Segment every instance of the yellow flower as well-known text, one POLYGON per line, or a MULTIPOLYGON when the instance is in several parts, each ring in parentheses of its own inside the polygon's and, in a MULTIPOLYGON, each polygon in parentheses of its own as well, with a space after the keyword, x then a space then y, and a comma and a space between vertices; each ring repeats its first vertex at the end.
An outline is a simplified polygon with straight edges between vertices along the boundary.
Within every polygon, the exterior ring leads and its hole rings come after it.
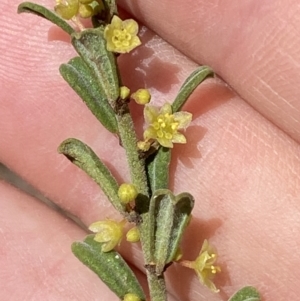
POLYGON ((147 141, 151 139, 159 141, 157 142, 164 147, 171 148, 173 147, 173 143, 179 143, 183 144, 186 143, 186 137, 177 130, 184 129, 188 126, 192 119, 192 114, 187 112, 177 112, 172 115, 172 108, 169 103, 165 103, 159 111, 156 107, 149 105, 145 107, 144 112, 144 117, 146 122, 149 123, 149 127, 145 130, 144 135, 144 139, 147 141))
POLYGON ((201 283, 207 287, 214 292, 220 292, 216 287, 212 281, 217 272, 221 272, 221 267, 213 265, 217 259, 217 253, 208 242, 206 239, 203 243, 201 250, 198 256, 195 261, 183 261, 179 263, 184 266, 189 268, 194 269, 201 283))
POLYGON ((107 50, 118 53, 127 53, 129 52, 141 44, 141 42, 137 35, 138 31, 138 26, 137 22, 131 19, 126 20, 122 21, 119 17, 115 15, 112 19, 111 24, 107 25, 104 30, 104 37, 107 42, 107 50))
POLYGON ((79 8, 79 1, 77 0, 57 0, 54 8, 55 12, 59 15, 64 19, 68 20, 72 18, 76 15, 77 15, 79 8))
POLYGON ((123 234, 123 229, 126 222, 125 220, 120 222, 117 222, 113 220, 106 220, 104 221, 100 221, 92 223, 89 227, 89 230, 95 233, 96 233, 94 240, 101 243, 105 243, 102 246, 102 251, 105 252, 111 251, 114 247, 120 244, 123 234))

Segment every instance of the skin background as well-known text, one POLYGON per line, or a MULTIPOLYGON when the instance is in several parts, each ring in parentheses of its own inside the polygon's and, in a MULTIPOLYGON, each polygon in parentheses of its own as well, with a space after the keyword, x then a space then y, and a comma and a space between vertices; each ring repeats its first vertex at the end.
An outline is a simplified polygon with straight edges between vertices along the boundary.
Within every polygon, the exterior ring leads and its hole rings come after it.
MULTIPOLYGON (((143 45, 130 54, 119 58, 124 82, 134 90, 144 86, 151 90, 154 104, 172 101, 185 78, 200 64, 209 64, 221 78, 208 80, 195 91, 184 109, 194 114, 193 124, 186 132, 188 144, 176 146, 171 167, 171 187, 176 194, 186 190, 195 196, 196 202, 193 219, 184 240, 184 259, 195 259, 204 239, 208 238, 218 250, 220 263, 223 273, 215 280, 222 293, 216 295, 201 286, 193 272, 174 265, 167 272, 168 288, 171 300, 227 300, 232 293, 243 285, 256 285, 266 301, 297 300, 300 293, 298 282, 299 276, 300 160, 299 156, 300 126, 299 76, 300 50, 300 9, 297 1, 244 1, 196 1, 135 1, 120 1, 121 6, 153 31, 141 28, 143 45)), ((75 137, 90 145, 103 160, 110 166, 120 182, 129 180, 124 153, 118 146, 118 140, 106 132, 76 95, 59 76, 58 67, 75 55, 67 36, 48 22, 32 15, 15 15, 19 1, 2 0, 1 5, 0 28, 0 92, 0 160, 58 205, 77 216, 87 225, 97 220, 116 216, 98 187, 81 171, 56 152, 58 145, 66 138, 75 137)), ((71 255, 70 242, 84 238, 85 232, 73 223, 39 202, 4 183, 0 183, 0 212, 0 289, 2 299, 11 300, 117 300, 93 274, 71 255)), ((121 253, 140 270, 144 266, 138 246, 128 246, 124 241, 121 253)), ((137 125, 142 125, 142 108, 132 105, 137 125)), ((51 8, 53 1, 42 0, 38 2, 51 8)), ((142 273, 137 274, 143 282, 142 273)))

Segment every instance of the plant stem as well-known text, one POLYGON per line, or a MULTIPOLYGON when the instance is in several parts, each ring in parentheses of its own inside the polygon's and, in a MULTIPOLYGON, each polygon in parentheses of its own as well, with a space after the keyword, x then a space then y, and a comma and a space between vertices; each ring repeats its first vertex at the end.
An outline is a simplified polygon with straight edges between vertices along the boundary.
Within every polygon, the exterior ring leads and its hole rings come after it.
POLYGON ((147 276, 149 287, 151 301, 166 301, 167 299, 166 289, 165 282, 163 275, 157 276, 155 273, 148 270, 147 271, 147 276))
POLYGON ((117 115, 117 119, 120 138, 123 146, 126 152, 128 162, 130 171, 131 179, 132 182, 136 187, 139 193, 145 196, 149 197, 146 173, 145 170, 144 160, 140 158, 138 153, 137 146, 137 140, 131 116, 127 108, 123 114, 117 115))
MULTIPOLYGON (((132 119, 129 110, 128 105, 123 103, 117 112, 116 116, 117 120, 120 139, 125 150, 130 171, 131 179, 132 182, 136 187, 139 193, 139 195, 136 200, 136 210, 142 218, 142 222, 138 226, 140 231, 142 248, 143 249, 144 259, 146 265, 151 262, 151 252, 152 252, 150 244, 149 231, 149 190, 145 167, 145 160, 140 158, 137 147, 137 140, 132 119)), ((157 276, 154 271, 152 272, 147 271, 147 276, 151 299, 151 301, 165 301, 167 300, 164 276, 157 276)))

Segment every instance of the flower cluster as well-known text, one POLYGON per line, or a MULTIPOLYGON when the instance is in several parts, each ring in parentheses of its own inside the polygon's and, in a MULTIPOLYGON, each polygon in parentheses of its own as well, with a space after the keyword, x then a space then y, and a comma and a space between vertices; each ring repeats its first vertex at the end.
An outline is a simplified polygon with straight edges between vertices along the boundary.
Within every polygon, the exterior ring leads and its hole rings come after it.
POLYGON ((107 25, 104 30, 104 37, 107 42, 107 50, 117 53, 127 53, 129 52, 141 44, 141 42, 137 34, 139 29, 137 22, 132 19, 122 21, 119 17, 115 15, 112 19, 110 24, 107 25))
POLYGON ((217 273, 221 271, 221 267, 214 265, 217 259, 217 253, 208 242, 206 239, 203 243, 201 250, 198 256, 195 261, 181 261, 180 264, 184 266, 189 268, 194 269, 201 283, 207 287, 214 292, 219 292, 212 280, 217 273))

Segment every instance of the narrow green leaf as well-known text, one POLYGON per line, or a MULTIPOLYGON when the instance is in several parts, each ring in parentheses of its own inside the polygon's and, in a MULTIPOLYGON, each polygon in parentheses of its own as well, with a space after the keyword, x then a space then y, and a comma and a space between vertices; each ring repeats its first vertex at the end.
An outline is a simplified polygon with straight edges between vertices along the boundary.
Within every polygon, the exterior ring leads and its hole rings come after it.
POLYGON ((117 120, 116 122, 115 114, 112 108, 108 102, 103 91, 101 91, 99 86, 97 82, 90 72, 90 70, 84 62, 80 57, 75 57, 66 64, 62 64, 59 69, 62 76, 67 82, 82 99, 97 119, 101 122, 103 126, 107 128, 110 132, 115 133, 118 131, 117 120))
POLYGON ((213 71, 210 67, 206 66, 202 66, 198 68, 185 80, 185 81, 181 87, 177 96, 172 104, 173 112, 175 112, 179 111, 184 104, 192 93, 200 83, 202 83, 206 78, 214 76, 214 72, 213 71))
POLYGON ((82 58, 90 70, 92 75, 97 81, 101 88, 100 90, 104 92, 109 102, 113 105, 115 101, 119 95, 119 83, 118 72, 116 63, 116 59, 113 53, 106 50, 106 42, 103 37, 103 33, 101 28, 95 28, 93 29, 88 29, 79 33, 74 33, 72 36, 72 43, 74 47, 78 53, 82 58))
POLYGON ((133 272, 118 252, 113 250, 109 252, 102 252, 101 249, 102 244, 94 240, 94 235, 88 235, 83 242, 74 242, 72 245, 72 251, 77 258, 85 265, 98 275, 98 276, 117 296, 123 300, 124 296, 128 293, 136 294, 141 300, 146 300, 145 295, 136 277, 133 272))
POLYGON ((152 193, 153 192, 159 189, 167 189, 169 184, 169 168, 171 157, 171 153, 170 149, 164 147, 160 147, 158 151, 154 155, 146 159, 147 173, 147 175, 149 182, 152 193))
POLYGON ((50 10, 41 5, 30 2, 22 2, 18 7, 18 13, 22 13, 24 12, 28 13, 32 13, 39 16, 44 18, 57 25, 58 26, 70 35, 76 31, 63 19, 53 11, 50 10))
POLYGON ((93 151, 92 149, 82 142, 78 140, 73 138, 69 138, 62 142, 58 148, 58 152, 63 154, 74 164, 80 168, 88 174, 101 188, 112 204, 118 211, 124 215, 126 215, 124 205, 120 201, 118 195, 118 183, 109 170, 93 151))
POLYGON ((251 286, 248 286, 244 287, 235 293, 228 301, 260 301, 261 299, 260 295, 256 288, 255 288, 251 286))
POLYGON ((153 259, 156 265, 156 272, 159 276, 163 272, 166 261, 168 257, 168 247, 171 242, 170 238, 172 235, 172 231, 174 215, 174 208, 173 204, 175 201, 175 196, 168 190, 160 190, 156 191, 150 201, 149 215, 150 221, 150 225, 152 225, 154 234, 153 237, 153 243, 151 244, 154 248, 153 259))
POLYGON ((194 203, 193 197, 187 193, 182 193, 175 197, 168 189, 160 189, 155 192, 150 200, 149 215, 149 231, 150 249, 153 255, 152 256, 151 261, 156 264, 156 274, 159 275, 163 273, 165 265, 172 261, 177 251, 181 239, 188 222, 194 203))

